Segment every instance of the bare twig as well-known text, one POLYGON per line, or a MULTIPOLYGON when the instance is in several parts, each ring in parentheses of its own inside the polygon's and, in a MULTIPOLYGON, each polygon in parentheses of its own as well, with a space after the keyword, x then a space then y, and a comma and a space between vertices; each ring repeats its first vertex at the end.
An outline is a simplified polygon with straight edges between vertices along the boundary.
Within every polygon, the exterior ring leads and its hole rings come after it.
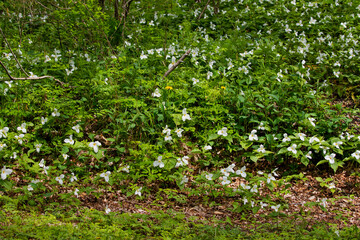
POLYGON ((208 1, 205 6, 203 10, 200 15, 199 14, 198 20, 201 18, 207 7, 211 0, 208 0, 208 1))
POLYGON ((22 66, 18 60, 16 56, 12 50, 10 45, 8 41, 7 40, 7 39, 2 30, 0 26, 0 30, 3 37, 9 48, 17 63, 20 68, 24 74, 28 77, 29 77, 29 76, 22 67, 22 66))
MULTIPOLYGON (((18 78, 11 76, 10 72, 8 70, 4 64, 0 60, 0 64, 6 72, 9 78, 9 80, 39 80, 43 79, 52 78, 57 82, 61 84, 61 86, 65 85, 65 83, 59 80, 52 76, 48 76, 32 77, 18 78)), ((2 81, 8 80, 6 79, 0 79, 0 83, 2 81)), ((76 88, 73 86, 68 86, 71 88, 76 88)))
POLYGON ((130 0, 124 3, 123 1, 123 7, 122 5, 123 10, 122 17, 120 23, 123 19, 123 26, 122 37, 124 40, 125 30, 126 24, 126 20, 130 7, 130 5, 133 0, 130 0))
POLYGON ((188 56, 191 51, 192 50, 188 50, 173 66, 164 74, 163 79, 169 75, 179 64, 183 62, 184 59, 188 56))

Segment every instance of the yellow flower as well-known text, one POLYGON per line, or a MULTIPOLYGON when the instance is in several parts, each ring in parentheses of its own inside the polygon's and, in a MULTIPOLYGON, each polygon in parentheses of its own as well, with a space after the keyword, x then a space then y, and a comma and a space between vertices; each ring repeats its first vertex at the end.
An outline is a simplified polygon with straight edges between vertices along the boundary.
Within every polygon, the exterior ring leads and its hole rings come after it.
POLYGON ((220 86, 222 87, 220 88, 225 90, 227 88, 224 86, 220 86))
POLYGON ((174 89, 170 86, 166 86, 165 89, 167 90, 171 90, 174 89))

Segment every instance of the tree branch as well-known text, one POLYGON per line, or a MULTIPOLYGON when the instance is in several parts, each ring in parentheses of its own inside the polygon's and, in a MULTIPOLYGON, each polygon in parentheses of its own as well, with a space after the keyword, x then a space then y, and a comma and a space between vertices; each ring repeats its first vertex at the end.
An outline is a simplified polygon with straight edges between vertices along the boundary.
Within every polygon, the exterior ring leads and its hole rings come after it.
MULTIPOLYGON (((12 50, 10 45, 7 40, 7 39, 2 30, 0 26, 0 31, 6 43, 14 57, 18 65, 22 71, 28 78, 29 76, 22 67, 16 56, 12 50)), ((3 66, 4 68, 4 65, 3 66)))
MULTIPOLYGON (((67 84, 59 80, 52 76, 48 76, 32 77, 18 78, 11 76, 10 72, 8 70, 4 64, 0 60, 0 64, 6 72, 9 78, 9 80, 39 80, 43 79, 52 78, 57 82, 61 84, 62 87, 64 85, 67 84)), ((0 83, 2 81, 8 80, 6 79, 0 79, 0 83)), ((73 86, 68 86, 71 88, 76 88, 73 86)))
POLYGON ((200 15, 199 14, 198 20, 201 18, 207 7, 211 0, 208 0, 208 1, 205 6, 203 10, 200 15))
POLYGON ((183 62, 184 59, 188 56, 191 51, 192 50, 188 50, 173 66, 164 74, 163 79, 169 75, 179 64, 183 62))

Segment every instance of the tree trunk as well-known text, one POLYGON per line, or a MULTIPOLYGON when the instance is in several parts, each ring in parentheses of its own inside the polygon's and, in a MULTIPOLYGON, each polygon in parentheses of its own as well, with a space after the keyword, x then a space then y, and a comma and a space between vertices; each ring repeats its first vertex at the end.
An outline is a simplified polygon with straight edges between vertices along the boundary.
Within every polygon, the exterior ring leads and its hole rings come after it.
POLYGON ((102 10, 103 12, 105 8, 105 0, 99 0, 99 5, 101 6, 102 10))
POLYGON ((119 13, 119 5, 118 0, 114 0, 114 18, 118 20, 120 20, 119 13))

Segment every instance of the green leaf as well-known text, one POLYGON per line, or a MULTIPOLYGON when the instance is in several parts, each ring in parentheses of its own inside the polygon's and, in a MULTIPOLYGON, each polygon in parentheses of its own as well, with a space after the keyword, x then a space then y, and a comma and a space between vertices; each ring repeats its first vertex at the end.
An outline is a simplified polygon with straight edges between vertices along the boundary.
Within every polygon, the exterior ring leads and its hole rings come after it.
POLYGON ((282 154, 286 152, 288 152, 287 148, 281 148, 279 152, 278 153, 278 154, 282 154))
POLYGON ((242 147, 243 148, 246 150, 250 147, 252 146, 253 142, 243 141, 241 141, 240 144, 242 147))
POLYGON ((317 166, 324 163, 328 163, 328 161, 326 160, 322 160, 320 161, 315 165, 317 166))
POLYGON ((202 151, 201 150, 196 148, 197 149, 194 149, 190 152, 193 153, 201 153, 202 151))
POLYGON ((220 136, 217 134, 210 134, 207 141, 210 141, 218 138, 220 136))
POLYGON ((303 163, 306 167, 309 163, 309 159, 308 158, 303 156, 301 159, 301 163, 303 163))
POLYGON ((257 162, 258 158, 259 157, 252 155, 254 156, 250 156, 250 158, 253 162, 257 162))
POLYGON ((0 185, 4 187, 6 191, 7 189, 7 191, 11 190, 11 189, 13 185, 10 181, 6 180, 0 180, 0 185))

